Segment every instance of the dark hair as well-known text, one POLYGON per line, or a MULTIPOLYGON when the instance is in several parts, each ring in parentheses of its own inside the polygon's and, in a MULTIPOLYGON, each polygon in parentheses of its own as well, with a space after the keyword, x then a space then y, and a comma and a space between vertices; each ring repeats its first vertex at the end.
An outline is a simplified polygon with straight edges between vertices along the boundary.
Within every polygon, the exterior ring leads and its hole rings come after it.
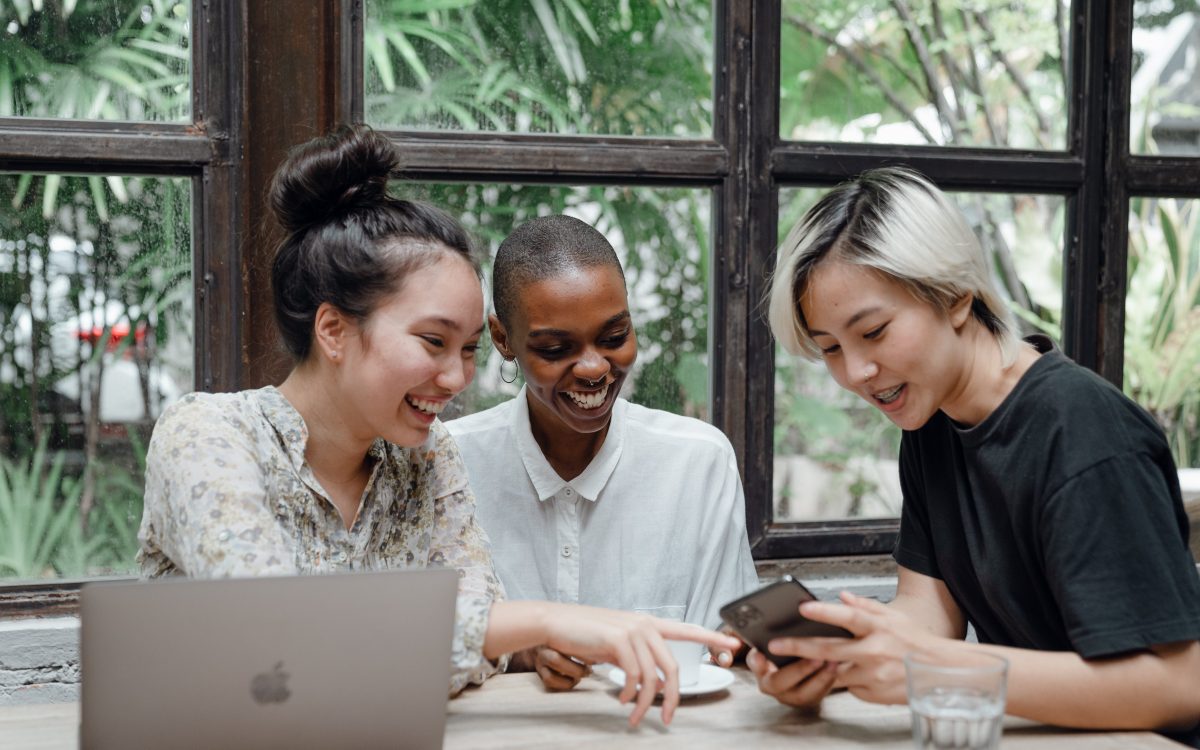
POLYGON ((585 222, 567 215, 553 215, 534 219, 519 226, 502 242, 497 252, 492 271, 492 287, 495 311, 501 322, 508 327, 521 288, 531 283, 560 275, 571 269, 611 266, 624 277, 620 262, 612 246, 600 232, 585 222))
POLYGON ((408 274, 431 264, 448 252, 460 255, 479 273, 479 266, 472 253, 470 238, 461 225, 442 210, 424 203, 400 199, 387 194, 388 181, 399 163, 399 156, 388 139, 364 125, 348 126, 293 148, 275 174, 269 192, 270 206, 287 234, 275 251, 271 277, 276 322, 284 345, 297 361, 305 359, 311 350, 314 318, 320 305, 326 301, 357 320, 365 320, 382 298, 399 290, 408 274))

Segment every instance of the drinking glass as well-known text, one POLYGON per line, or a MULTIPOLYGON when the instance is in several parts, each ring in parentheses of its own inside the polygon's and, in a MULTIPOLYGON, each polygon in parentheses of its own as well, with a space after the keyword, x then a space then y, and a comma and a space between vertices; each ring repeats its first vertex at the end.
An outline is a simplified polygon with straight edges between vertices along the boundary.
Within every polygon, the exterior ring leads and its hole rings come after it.
POLYGON ((968 653, 940 654, 911 652, 905 656, 908 704, 911 710, 914 745, 919 750, 995 750, 999 745, 1005 706, 1008 661, 1000 656, 973 651, 968 653))

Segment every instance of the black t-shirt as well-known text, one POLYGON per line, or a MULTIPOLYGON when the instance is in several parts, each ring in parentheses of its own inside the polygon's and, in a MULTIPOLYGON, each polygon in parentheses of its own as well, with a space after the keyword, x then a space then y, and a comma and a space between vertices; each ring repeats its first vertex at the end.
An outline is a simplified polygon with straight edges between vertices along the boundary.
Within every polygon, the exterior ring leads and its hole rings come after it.
MULTIPOLYGON (((1200 578, 1188 547, 1189 524, 1182 505, 1176 470, 1164 435, 1152 418, 1111 384, 1052 349, 1039 357, 1000 406, 979 425, 963 430, 940 411, 921 428, 903 435, 900 458, 903 505, 900 534, 893 557, 904 567, 944 581, 982 642, 1040 650, 1075 651, 1086 659, 1118 654, 1160 644, 1200 639, 1200 578)), ((1053 348, 1046 337, 1033 337, 1040 350, 1053 348)))

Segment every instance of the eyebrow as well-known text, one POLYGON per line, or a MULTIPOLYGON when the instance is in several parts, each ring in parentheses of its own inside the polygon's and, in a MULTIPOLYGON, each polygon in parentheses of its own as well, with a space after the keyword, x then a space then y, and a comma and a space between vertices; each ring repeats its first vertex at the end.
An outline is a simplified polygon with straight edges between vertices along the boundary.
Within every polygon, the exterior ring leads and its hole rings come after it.
MULTIPOLYGON (((873 306, 861 310, 857 312, 848 319, 845 324, 846 329, 850 327, 864 318, 881 310, 882 308, 878 306, 873 306)), ((824 331, 816 329, 809 329, 809 335, 814 337, 820 335, 833 335, 824 331)))
MULTIPOLYGON (((529 331, 527 335, 531 337, 568 336, 572 333, 563 329, 546 328, 529 331)), ((630 319, 631 316, 628 310, 625 310, 611 317, 602 324, 601 328, 606 328, 620 322, 630 319)))
MULTIPOLYGON (((433 317, 419 321, 423 325, 434 324, 449 328, 458 331, 464 330, 457 322, 445 317, 433 317)), ((473 335, 482 335, 485 326, 482 323, 473 335)))

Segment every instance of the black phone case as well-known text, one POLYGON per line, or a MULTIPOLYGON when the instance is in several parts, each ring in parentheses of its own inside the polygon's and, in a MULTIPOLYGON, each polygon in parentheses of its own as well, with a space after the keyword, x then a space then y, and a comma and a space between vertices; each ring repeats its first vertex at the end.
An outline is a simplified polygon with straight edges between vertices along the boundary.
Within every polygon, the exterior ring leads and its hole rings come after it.
POLYGON ((720 610, 721 619, 742 639, 757 649, 767 658, 780 667, 796 661, 797 657, 773 655, 765 647, 773 639, 779 637, 852 637, 851 633, 843 628, 813 621, 800 615, 798 608, 802 602, 816 600, 815 596, 799 582, 789 576, 785 577, 723 606, 720 610))

